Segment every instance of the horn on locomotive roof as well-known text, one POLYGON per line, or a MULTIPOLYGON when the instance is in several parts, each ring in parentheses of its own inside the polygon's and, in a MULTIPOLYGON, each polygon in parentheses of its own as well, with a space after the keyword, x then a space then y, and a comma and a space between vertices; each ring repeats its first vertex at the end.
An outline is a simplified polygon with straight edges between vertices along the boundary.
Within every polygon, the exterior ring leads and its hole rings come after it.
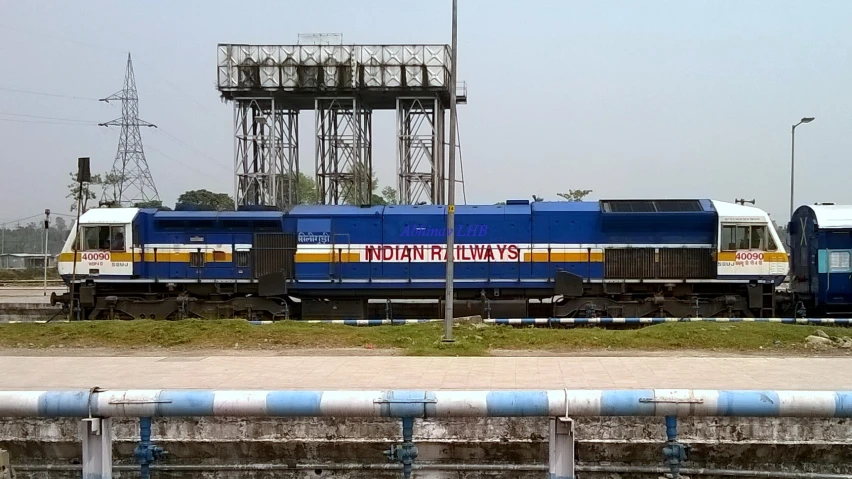
POLYGON ((745 203, 749 203, 753 205, 755 204, 755 199, 750 200, 740 199, 735 199, 735 203, 743 205, 745 205, 745 203))

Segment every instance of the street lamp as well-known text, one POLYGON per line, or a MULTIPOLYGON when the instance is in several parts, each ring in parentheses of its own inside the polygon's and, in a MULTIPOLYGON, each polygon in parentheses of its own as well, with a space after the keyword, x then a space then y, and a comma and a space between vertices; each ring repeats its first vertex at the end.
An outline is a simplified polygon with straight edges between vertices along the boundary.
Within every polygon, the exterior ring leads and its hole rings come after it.
POLYGON ((790 216, 792 219, 794 208, 794 186, 795 144, 795 130, 797 126, 804 123, 808 123, 812 122, 816 118, 810 117, 805 117, 800 120, 800 122, 792 126, 791 134, 792 138, 791 151, 791 165, 790 208, 790 216))

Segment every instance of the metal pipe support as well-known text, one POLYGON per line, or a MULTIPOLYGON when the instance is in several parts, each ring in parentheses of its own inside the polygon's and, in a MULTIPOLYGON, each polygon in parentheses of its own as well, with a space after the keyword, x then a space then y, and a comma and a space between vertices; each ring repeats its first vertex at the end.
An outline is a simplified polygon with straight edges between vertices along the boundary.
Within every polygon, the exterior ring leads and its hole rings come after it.
POLYGON ((677 417, 671 416, 666 416, 665 420, 666 424, 666 429, 667 441, 663 449, 663 453, 666 459, 667 464, 670 469, 672 479, 680 479, 681 463, 687 460, 687 455, 689 451, 689 446, 683 445, 677 441, 677 417))
POLYGON ((413 465, 419 451, 413 443, 413 432, 414 418, 408 417, 402 418, 403 442, 400 446, 392 445, 390 449, 385 452, 389 460, 401 463, 403 468, 403 475, 404 479, 410 479, 413 465))
POLYGON ((149 417, 140 417, 140 442, 134 451, 134 455, 140 463, 140 475, 141 479, 149 479, 150 475, 150 468, 152 463, 165 457, 167 453, 161 448, 151 443, 151 431, 152 419, 149 417))

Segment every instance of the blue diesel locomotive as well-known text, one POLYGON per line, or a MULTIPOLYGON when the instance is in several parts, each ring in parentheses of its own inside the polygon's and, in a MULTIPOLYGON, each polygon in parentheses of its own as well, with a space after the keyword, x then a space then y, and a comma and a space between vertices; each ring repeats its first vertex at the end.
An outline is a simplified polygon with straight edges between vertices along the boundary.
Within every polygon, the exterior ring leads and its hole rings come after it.
POLYGON ((159 318, 350 319, 440 317, 445 286, 446 234, 454 234, 455 309, 459 315, 483 314, 493 317, 605 317, 774 316, 776 287, 788 273, 788 258, 768 215, 758 208, 710 200, 606 200, 591 202, 533 202, 518 200, 501 205, 456 206, 456 231, 446 232, 447 206, 298 206, 286 211, 164 211, 129 208, 100 208, 85 212, 80 219, 79 237, 73 232, 65 243, 58 268, 71 291, 53 297, 51 301, 71 305, 86 318, 159 318))

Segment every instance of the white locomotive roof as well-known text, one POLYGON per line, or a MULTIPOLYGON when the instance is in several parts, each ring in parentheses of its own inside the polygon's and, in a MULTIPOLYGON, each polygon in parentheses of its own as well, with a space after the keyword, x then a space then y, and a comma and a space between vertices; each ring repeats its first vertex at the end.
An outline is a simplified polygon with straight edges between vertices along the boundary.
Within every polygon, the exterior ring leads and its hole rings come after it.
POLYGON ((735 218, 747 221, 770 221, 768 214, 763 210, 757 207, 741 205, 733 203, 722 202, 715 200, 711 200, 715 209, 720 217, 725 217, 729 219, 735 218))
POLYGON ((852 228, 852 206, 846 205, 807 205, 813 212, 816 218, 817 223, 820 228, 829 229, 852 228))
POLYGON ((80 225, 93 224, 124 224, 131 223, 139 212, 139 208, 95 208, 85 212, 80 218, 80 225))

